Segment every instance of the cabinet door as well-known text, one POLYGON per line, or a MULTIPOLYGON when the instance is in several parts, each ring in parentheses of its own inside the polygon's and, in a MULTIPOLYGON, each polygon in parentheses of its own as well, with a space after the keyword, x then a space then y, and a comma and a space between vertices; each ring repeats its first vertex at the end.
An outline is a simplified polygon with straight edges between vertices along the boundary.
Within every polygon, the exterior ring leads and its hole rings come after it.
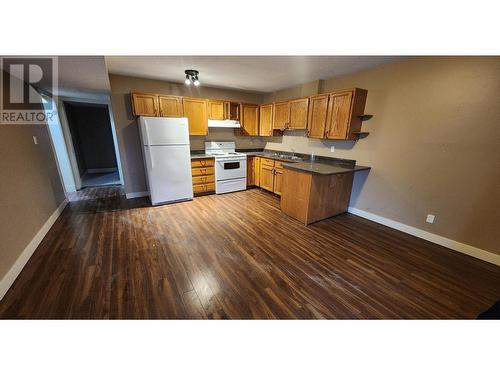
POLYGON ((290 118, 290 102, 281 102, 279 103, 274 103, 273 114, 273 129, 277 129, 281 130, 285 129, 288 125, 290 118))
POLYGON ((249 156, 247 159, 247 186, 258 186, 259 184, 260 168, 260 158, 256 156, 249 156))
POLYGON ((260 184, 259 186, 264 189, 273 192, 274 190, 274 167, 261 163, 260 168, 260 184))
POLYGON ((132 106, 133 110, 133 114, 136 116, 158 116, 158 96, 154 94, 131 93, 132 106))
POLYGON ((208 104, 208 115, 209 119, 214 120, 223 120, 225 119, 224 112, 224 102, 222 101, 209 101, 208 104))
POLYGON ((230 120, 239 121, 240 119, 240 105, 239 103, 231 102, 229 104, 229 118, 230 120))
POLYGON ((255 136, 259 136, 259 123, 258 125, 259 117, 259 109, 258 105, 250 104, 241 104, 241 125, 242 135, 255 136))
POLYGON ((273 136, 273 104, 268 104, 266 105, 260 105, 259 132, 259 136, 273 136))
POLYGON ((188 118, 189 124, 189 131, 190 135, 206 135, 208 131, 208 126, 207 105, 206 100, 202 99, 188 98, 183 98, 183 110, 184 116, 188 118))
POLYGON ((308 112, 309 102, 309 98, 303 98, 299 99, 290 101, 290 116, 289 129, 307 129, 308 112))
POLYGON ((345 91, 343 92, 330 94, 329 102, 328 117, 327 121, 328 127, 325 136, 329 139, 346 139, 351 115, 351 107, 353 92, 351 91, 345 91))
POLYGON ((165 117, 182 117, 182 98, 175 96, 164 96, 160 95, 158 98, 159 102, 159 112, 160 116, 165 117))
POLYGON ((315 138, 324 138, 326 129, 328 108, 329 94, 323 95, 317 95, 310 98, 308 121, 308 129, 307 133, 308 137, 315 138))
POLYGON ((283 175, 283 169, 279 168, 275 168, 274 181, 274 193, 281 196, 282 187, 283 175))

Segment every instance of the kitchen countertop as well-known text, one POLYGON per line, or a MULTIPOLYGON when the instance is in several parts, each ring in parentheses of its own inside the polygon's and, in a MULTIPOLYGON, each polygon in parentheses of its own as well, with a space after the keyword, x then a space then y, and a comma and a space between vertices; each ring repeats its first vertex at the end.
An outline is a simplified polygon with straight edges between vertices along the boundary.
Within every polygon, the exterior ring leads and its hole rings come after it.
POLYGON ((200 159, 212 158, 213 160, 214 156, 213 155, 209 155, 205 154, 202 150, 201 152, 195 151, 191 151, 191 160, 200 159))
POLYGON ((315 162, 294 162, 290 163, 282 164, 285 169, 297 170, 300 171, 325 175, 341 174, 344 173, 355 172, 365 170, 369 170, 372 168, 364 166, 344 167, 338 165, 330 164, 315 162))
MULTIPOLYGON (((357 165, 355 164, 355 160, 332 158, 320 156, 316 156, 314 161, 311 161, 311 155, 295 153, 304 160, 291 160, 285 157, 281 157, 274 154, 278 153, 289 155, 292 153, 271 150, 267 151, 259 149, 245 150, 239 150, 241 149, 235 151, 246 154, 248 156, 258 156, 280 161, 283 162, 283 167, 286 169, 296 170, 304 172, 326 175, 338 174, 354 172, 366 170, 370 170, 370 167, 357 165)), ((205 154, 204 151, 191 151, 191 159, 213 158, 213 156, 205 154)))
POLYGON ((299 156, 304 160, 291 160, 287 158, 280 157, 275 155, 276 152, 290 155, 291 153, 287 152, 256 150, 247 151, 241 150, 237 150, 250 156, 259 156, 283 162, 283 166, 285 169, 289 169, 318 174, 327 175, 355 172, 365 170, 370 170, 371 167, 356 165, 355 160, 332 158, 320 156, 316 156, 314 161, 311 161, 311 155, 294 153, 299 156))

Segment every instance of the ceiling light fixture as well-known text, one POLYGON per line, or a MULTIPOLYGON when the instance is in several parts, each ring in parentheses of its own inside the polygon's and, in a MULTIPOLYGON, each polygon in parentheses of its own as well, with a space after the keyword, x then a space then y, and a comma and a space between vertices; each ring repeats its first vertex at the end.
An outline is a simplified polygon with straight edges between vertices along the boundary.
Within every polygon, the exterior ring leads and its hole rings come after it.
POLYGON ((187 69, 189 70, 185 70, 186 77, 185 80, 185 84, 187 85, 191 85, 189 84, 193 83, 195 87, 200 85, 199 79, 198 77, 199 73, 197 70, 187 69))

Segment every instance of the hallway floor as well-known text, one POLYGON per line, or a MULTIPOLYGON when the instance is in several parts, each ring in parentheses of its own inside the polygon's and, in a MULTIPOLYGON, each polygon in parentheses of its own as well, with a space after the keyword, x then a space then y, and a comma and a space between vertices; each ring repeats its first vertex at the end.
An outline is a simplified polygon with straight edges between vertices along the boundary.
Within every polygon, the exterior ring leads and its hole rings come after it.
POLYGON ((103 173, 86 173, 82 178, 82 188, 89 187, 101 186, 112 185, 116 185, 120 184, 120 179, 118 171, 103 173))

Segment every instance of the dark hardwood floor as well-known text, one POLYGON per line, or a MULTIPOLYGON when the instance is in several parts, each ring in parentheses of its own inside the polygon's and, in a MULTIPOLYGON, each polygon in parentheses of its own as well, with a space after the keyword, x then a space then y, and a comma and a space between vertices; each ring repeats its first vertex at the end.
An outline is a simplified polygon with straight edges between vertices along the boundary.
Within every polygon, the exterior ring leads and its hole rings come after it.
POLYGON ((124 191, 123 186, 119 185, 112 185, 110 186, 86 187, 74 192, 67 193, 68 199, 69 201, 74 202, 84 200, 92 200, 99 199, 116 198, 125 194, 124 191))
POLYGON ((281 213, 278 198, 257 189, 237 193, 199 197, 193 201, 151 208, 146 199, 127 200, 119 195, 104 199, 71 202, 47 235, 13 286, 0 303, 0 317, 5 318, 257 318, 473 318, 500 298, 500 267, 495 266, 352 215, 346 214, 311 225, 307 227, 281 213))

